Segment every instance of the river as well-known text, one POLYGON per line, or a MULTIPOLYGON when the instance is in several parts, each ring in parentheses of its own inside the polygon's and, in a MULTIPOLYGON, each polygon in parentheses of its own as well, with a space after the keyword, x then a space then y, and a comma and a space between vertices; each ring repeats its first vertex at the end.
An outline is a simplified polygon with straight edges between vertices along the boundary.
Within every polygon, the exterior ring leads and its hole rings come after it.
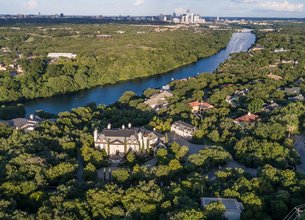
POLYGON ((256 38, 254 34, 250 33, 234 33, 226 48, 220 51, 216 54, 206 58, 201 59, 196 62, 173 70, 167 73, 144 78, 126 81, 111 85, 102 86, 93 88, 75 93, 40 99, 37 99, 25 102, 25 107, 27 114, 33 113, 37 110, 44 110, 44 111, 56 114, 65 111, 69 111, 73 108, 83 106, 89 103, 106 104, 106 105, 111 104, 118 100, 125 91, 133 91, 140 96, 147 88, 159 88, 169 83, 173 79, 180 79, 188 77, 195 76, 199 73, 206 72, 212 72, 216 70, 219 65, 229 58, 231 53, 244 52, 248 50, 255 41, 256 38))

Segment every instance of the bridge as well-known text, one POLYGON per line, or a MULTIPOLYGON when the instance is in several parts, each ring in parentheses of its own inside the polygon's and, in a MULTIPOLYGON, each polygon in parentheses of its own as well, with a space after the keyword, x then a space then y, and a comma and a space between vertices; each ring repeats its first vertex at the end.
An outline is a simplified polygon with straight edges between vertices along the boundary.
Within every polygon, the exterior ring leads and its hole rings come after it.
POLYGON ((300 220, 303 216, 304 218, 305 210, 305 204, 301 205, 300 205, 293 208, 289 213, 283 220, 300 220))

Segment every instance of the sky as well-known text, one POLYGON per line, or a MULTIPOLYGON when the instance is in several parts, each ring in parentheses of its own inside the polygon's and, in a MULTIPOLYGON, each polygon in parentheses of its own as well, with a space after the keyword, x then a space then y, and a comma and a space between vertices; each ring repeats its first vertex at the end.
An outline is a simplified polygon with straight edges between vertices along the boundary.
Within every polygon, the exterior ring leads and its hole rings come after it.
POLYGON ((176 13, 184 13, 186 9, 190 9, 192 12, 197 13, 203 16, 257 17, 286 17, 305 18, 305 0, 0 0, 0 14, 38 14, 39 12, 42 14, 58 14, 63 13, 67 15, 137 15, 141 16, 146 15, 172 14, 175 10, 176 13))

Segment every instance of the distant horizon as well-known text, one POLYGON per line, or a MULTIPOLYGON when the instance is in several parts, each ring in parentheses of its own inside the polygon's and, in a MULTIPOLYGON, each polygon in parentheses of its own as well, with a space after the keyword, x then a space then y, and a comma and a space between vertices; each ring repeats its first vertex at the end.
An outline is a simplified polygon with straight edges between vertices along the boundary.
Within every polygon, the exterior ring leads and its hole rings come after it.
MULTIPOLYGON (((127 17, 127 16, 134 17, 155 17, 161 15, 173 15, 173 13, 171 14, 163 14, 163 13, 151 15, 113 15, 93 14, 66 14, 62 13, 46 14, 36 14, 32 13, 28 14, 18 13, 5 13, 1 14, 0 12, 0 16, 16 16, 20 15, 29 16, 51 16, 64 14, 62 15, 67 16, 80 16, 96 17, 100 16, 105 17, 120 17, 118 16, 127 17)), ((298 20, 305 19, 305 15, 304 17, 266 17, 260 16, 262 17, 256 16, 221 16, 205 15, 207 16, 201 15, 201 17, 206 18, 218 18, 216 17, 223 18, 228 18, 253 19, 292 19, 290 20, 296 19, 298 20)))
POLYGON ((243 17, 266 18, 305 18, 305 0, 220 0, 216 1, 212 0, 153 0, 113 0, 109 1, 103 0, 90 0, 90 2, 83 0, 54 0, 50 1, 40 0, 0 0, 0 14, 6 15, 7 14, 13 15, 22 14, 33 14, 52 15, 62 13, 66 15, 93 16, 97 16, 101 15, 106 16, 155 16, 159 14, 173 14, 174 11, 179 14, 183 13, 188 9, 195 13, 205 17, 243 17))

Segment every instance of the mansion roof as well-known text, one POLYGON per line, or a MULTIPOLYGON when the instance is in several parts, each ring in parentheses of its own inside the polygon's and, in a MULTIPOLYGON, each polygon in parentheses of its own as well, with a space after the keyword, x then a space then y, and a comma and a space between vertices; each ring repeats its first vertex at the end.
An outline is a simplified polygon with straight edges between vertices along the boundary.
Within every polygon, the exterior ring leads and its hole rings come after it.
POLYGON ((128 141, 134 144, 138 144, 138 140, 142 138, 143 137, 149 139, 147 140, 152 140, 158 138, 156 134, 153 132, 143 128, 130 128, 126 129, 104 129, 102 132, 98 133, 97 140, 99 142, 105 142, 106 140, 114 144, 123 144, 127 141, 128 141))

